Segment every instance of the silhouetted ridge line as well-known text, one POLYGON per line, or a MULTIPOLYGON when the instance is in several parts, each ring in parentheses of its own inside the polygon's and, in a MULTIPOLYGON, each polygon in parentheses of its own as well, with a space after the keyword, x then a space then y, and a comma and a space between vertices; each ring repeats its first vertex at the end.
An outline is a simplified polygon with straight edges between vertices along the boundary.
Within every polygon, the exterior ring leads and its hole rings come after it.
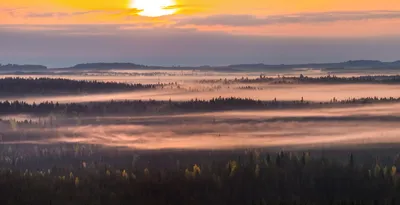
POLYGON ((157 66, 143 65, 132 63, 90 63, 78 64, 74 66, 70 67, 70 69, 135 69, 167 69, 190 70, 194 69, 205 70, 212 70, 221 71, 233 69, 242 69, 246 68, 253 69, 282 69, 305 68, 334 69, 338 69, 365 68, 365 69, 372 68, 400 68, 400 61, 390 62, 383 62, 375 60, 351 60, 351 61, 336 63, 322 63, 300 64, 265 64, 261 63, 257 64, 237 64, 225 66, 208 66, 210 65, 202 66, 157 66))
POLYGON ((89 69, 93 68, 100 69, 124 69, 139 68, 143 68, 148 66, 131 63, 85 63, 83 64, 78 64, 70 68, 77 69, 89 69))
MULTIPOLYGON (((64 70, 83 70, 87 69, 94 70, 125 69, 142 69, 177 70, 191 70, 195 69, 202 70, 227 71, 231 71, 247 69, 252 70, 263 70, 286 69, 302 68, 329 69, 369 69, 377 68, 386 69, 400 69, 400 61, 389 62, 385 62, 374 60, 351 60, 346 62, 334 63, 315 63, 293 64, 266 64, 262 63, 246 64, 236 64, 224 66, 214 66, 210 65, 196 66, 157 66, 129 63, 118 62, 110 63, 103 62, 95 63, 87 63, 77 64, 70 67, 58 68, 64 70)), ((1 65, 0 63, 0 71, 51 71, 46 66, 40 65, 25 65, 11 64, 1 65)))
MULTIPOLYGON (((178 70, 193 69, 189 67, 173 66, 156 66, 144 65, 132 63, 122 63, 116 62, 114 63, 88 63, 78 64, 68 68, 60 68, 62 69, 83 70, 87 69, 88 70, 112 70, 110 69, 122 70, 126 69, 127 70, 131 69, 136 70, 173 70, 177 69, 178 70)), ((201 67, 196 67, 199 68, 203 68, 201 67)))
POLYGON ((124 69, 157 68, 165 68, 163 69, 174 68, 186 69, 201 68, 207 69, 214 68, 224 68, 222 67, 231 68, 238 68, 242 67, 255 68, 297 68, 301 67, 310 68, 355 68, 384 67, 395 67, 400 68, 400 61, 389 62, 385 62, 374 60, 351 60, 346 62, 334 63, 327 63, 293 64, 265 64, 261 63, 255 64, 236 64, 225 66, 212 66, 208 65, 204 66, 154 66, 131 63, 90 63, 78 64, 70 68, 79 69, 124 69))
POLYGON ((47 67, 42 65, 24 65, 12 64, 8 64, 4 65, 0 64, 0 71, 46 71, 47 69, 47 67))
POLYGON ((245 68, 274 69, 279 68, 283 69, 300 68, 324 68, 329 69, 329 68, 333 69, 340 68, 344 69, 347 68, 400 68, 400 61, 389 62, 385 62, 374 60, 351 60, 349 61, 337 63, 316 63, 294 64, 277 64, 275 65, 259 63, 260 64, 240 64, 230 65, 227 67, 236 68, 245 68))

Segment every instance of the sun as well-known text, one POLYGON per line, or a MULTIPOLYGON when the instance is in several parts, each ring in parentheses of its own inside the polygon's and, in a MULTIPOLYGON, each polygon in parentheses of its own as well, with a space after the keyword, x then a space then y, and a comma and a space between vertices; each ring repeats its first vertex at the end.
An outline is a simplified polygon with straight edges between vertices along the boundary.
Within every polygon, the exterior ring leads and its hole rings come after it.
POLYGON ((129 7, 138 9, 143 11, 138 13, 139 15, 144 16, 153 17, 157 17, 166 15, 170 15, 175 13, 177 9, 170 8, 166 8, 168 7, 175 6, 176 4, 174 0, 131 0, 129 7))

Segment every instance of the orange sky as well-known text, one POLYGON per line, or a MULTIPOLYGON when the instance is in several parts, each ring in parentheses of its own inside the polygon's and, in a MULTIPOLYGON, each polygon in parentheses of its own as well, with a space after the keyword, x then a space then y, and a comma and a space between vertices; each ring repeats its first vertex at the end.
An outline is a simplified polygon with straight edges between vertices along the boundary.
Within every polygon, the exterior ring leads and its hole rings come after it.
MULTIPOLYGON (((0 39, 2 45, 0 49, 0 62, 27 62, 50 63, 55 66, 92 61, 132 61, 144 64, 172 65, 181 64, 191 65, 245 63, 261 62, 270 63, 333 62, 357 59, 369 59, 398 60, 400 51, 400 0, 247 0, 243 1, 233 0, 176 0, 174 8, 179 8, 175 14, 153 18, 138 15, 139 10, 132 8, 131 0, 0 0, 0 39)), ((167 0, 144 0, 148 3, 167 0)))
MULTIPOLYGON (((400 3, 396 0, 350 0, 283 0, 279 1, 275 0, 249 0, 243 1, 221 0, 178 0, 177 4, 181 5, 200 6, 206 6, 213 13, 241 13, 256 12, 257 14, 280 13, 316 12, 322 11, 367 10, 400 10, 400 3), (256 11, 259 9, 266 9, 263 11, 256 11)), ((106 0, 37 0, 13 0, 0 2, 0 7, 36 7, 34 8, 46 7, 54 9, 64 9, 68 10, 79 9, 99 9, 122 8, 126 8, 129 4, 129 0, 116 0, 112 1, 106 0)))
POLYGON ((238 34, 247 34, 262 35, 266 34, 311 36, 316 34, 320 35, 335 36, 375 35, 388 34, 396 35, 400 33, 399 27, 400 23, 400 2, 396 0, 310 0, 249 0, 243 1, 221 0, 179 0, 175 3, 181 8, 175 15, 156 18, 141 17, 136 15, 136 11, 128 9, 131 0, 84 0, 14 0, 0 2, 0 8, 4 10, 0 15, 0 24, 36 24, 139 24, 146 27, 156 27, 193 28, 203 31, 220 31, 238 34), (257 24, 252 26, 234 25, 212 25, 204 24, 198 25, 194 24, 176 26, 177 20, 220 15, 239 15, 244 14, 266 19, 272 15, 286 15, 310 13, 339 12, 395 11, 399 12, 391 16, 377 17, 369 19, 368 13, 361 19, 348 21, 347 19, 335 20, 327 22, 281 22, 264 25, 257 24), (72 14, 60 16, 48 15, 52 13, 72 14), (76 14, 75 12, 89 12, 76 14), (92 12, 98 10, 100 12, 92 12))

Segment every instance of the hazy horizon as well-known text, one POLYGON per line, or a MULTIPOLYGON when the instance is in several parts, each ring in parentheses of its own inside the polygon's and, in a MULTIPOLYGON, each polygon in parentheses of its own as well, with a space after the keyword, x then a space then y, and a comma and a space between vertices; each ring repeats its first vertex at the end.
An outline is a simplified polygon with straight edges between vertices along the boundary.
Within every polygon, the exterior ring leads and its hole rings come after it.
POLYGON ((136 0, 96 1, 38 0, 33 2, 26 0, 0 2, 0 40, 3 44, 0 48, 0 62, 23 64, 28 63, 45 64, 51 67, 63 67, 85 62, 133 62, 149 65, 184 66, 240 64, 245 63, 286 64, 332 62, 341 62, 353 59, 375 59, 383 61, 392 61, 399 60, 400 46, 400 30, 398 26, 400 19, 400 4, 392 0, 384 0, 377 2, 373 0, 358 0, 350 2, 343 0, 326 0, 322 1, 308 0, 296 0, 290 3, 286 2, 251 0, 247 2, 235 2, 224 0, 183 0, 171 1, 169 8, 147 9, 145 13, 135 4, 136 0))
MULTIPOLYGON (((133 42, 126 36, 116 36, 109 39, 103 39, 97 36, 83 36, 79 38, 68 36, 62 36, 50 33, 51 38, 44 34, 19 31, 10 32, 6 31, 0 33, 0 37, 5 43, 0 49, 0 62, 4 63, 27 64, 36 64, 45 65, 51 68, 69 67, 80 63, 101 62, 129 62, 146 65, 159 66, 223 66, 235 64, 253 64, 261 63, 273 65, 286 64, 331 63, 345 62, 349 60, 367 59, 378 60, 385 62, 391 62, 399 60, 400 46, 400 39, 389 37, 369 37, 361 39, 345 38, 315 38, 273 38, 248 36, 233 36, 223 37, 218 34, 210 37, 204 36, 202 40, 189 39, 185 42, 199 42, 192 51, 184 47, 179 48, 177 42, 186 38, 179 35, 165 41, 163 46, 156 51, 142 47, 138 51, 125 42, 140 43, 133 42), (179 55, 169 55, 169 48, 180 49, 179 55), (41 55, 32 55, 37 49, 41 49, 41 55), (223 46, 218 46, 222 41, 226 41, 223 46), (204 44, 200 42, 206 40, 210 42, 204 44), (106 41, 111 45, 102 45, 106 41), (43 46, 37 42, 46 42, 43 46), (124 50, 123 54, 118 50, 124 50), (211 50, 217 53, 209 52, 211 50)), ((192 38, 197 35, 188 34, 187 38, 192 38)), ((157 41, 158 37, 154 37, 150 42, 157 41)))
POLYGON ((280 66, 281 65, 296 65, 319 64, 329 64, 342 63, 352 61, 379 61, 383 63, 387 63, 396 62, 400 61, 400 56, 399 59, 389 60, 386 61, 377 59, 350 59, 342 61, 334 61, 324 62, 320 61, 310 62, 303 62, 281 63, 276 63, 274 64, 266 62, 247 62, 232 64, 234 63, 216 64, 218 65, 203 63, 205 64, 200 64, 182 65, 178 63, 168 64, 146 64, 138 62, 130 61, 120 61, 112 60, 108 61, 78 62, 60 65, 56 66, 48 66, 52 63, 39 63, 25 62, 21 63, 13 62, 0 62, 0 65, 14 64, 17 65, 40 65, 48 67, 48 69, 69 68, 77 65, 88 64, 113 64, 126 63, 138 65, 142 65, 152 67, 164 67, 168 68, 175 67, 200 67, 204 66, 217 67, 226 67, 234 65, 255 65, 259 64, 280 66))

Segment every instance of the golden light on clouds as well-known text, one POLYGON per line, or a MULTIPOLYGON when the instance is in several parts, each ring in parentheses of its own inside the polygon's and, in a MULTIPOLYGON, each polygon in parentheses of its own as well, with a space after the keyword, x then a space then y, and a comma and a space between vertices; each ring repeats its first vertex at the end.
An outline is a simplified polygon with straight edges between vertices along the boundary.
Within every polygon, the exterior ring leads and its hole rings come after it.
POLYGON ((168 8, 171 7, 176 6, 176 4, 174 0, 131 0, 129 7, 141 10, 138 14, 142 16, 155 17, 169 15, 176 13, 177 9, 172 8, 168 8))
POLYGON ((41 25, 73 25, 86 24, 90 25, 115 24, 135 24, 130 26, 123 26, 138 29, 150 28, 165 29, 168 25, 169 29, 184 30, 190 29, 202 32, 221 32, 233 34, 248 35, 305 36, 348 36, 399 35, 400 31, 398 25, 400 21, 400 5, 399 0, 355 0, 351 1, 345 0, 293 0, 289 1, 265 0, 248 0, 244 3, 242 1, 222 0, 92 0, 14 0, 10 1, 0 0, 0 25, 18 25, 22 27, 28 27, 25 25, 32 25, 36 28, 41 25), (161 18, 147 18, 142 16, 155 17, 164 16, 161 18))

